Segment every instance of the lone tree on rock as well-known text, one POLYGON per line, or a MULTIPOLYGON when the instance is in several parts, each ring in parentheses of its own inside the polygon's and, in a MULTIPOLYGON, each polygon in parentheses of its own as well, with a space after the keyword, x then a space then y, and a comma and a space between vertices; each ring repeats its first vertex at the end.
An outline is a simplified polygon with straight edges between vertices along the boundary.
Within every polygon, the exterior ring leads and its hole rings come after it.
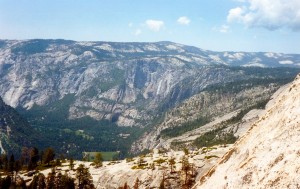
POLYGON ((173 156, 170 160, 169 158, 169 164, 171 169, 171 173, 175 172, 174 171, 174 166, 176 162, 175 163, 175 159, 173 156))
POLYGON ((182 161, 182 169, 185 174, 185 178, 184 185, 187 185, 188 177, 188 172, 190 171, 191 167, 187 157, 185 156, 183 156, 182 161))
POLYGON ((103 157, 102 159, 102 155, 99 151, 98 153, 96 153, 94 162, 96 165, 96 167, 101 167, 102 165, 103 157))
POLYGON ((92 183, 91 178, 91 174, 89 172, 88 168, 87 168, 82 164, 80 164, 76 171, 76 178, 78 181, 78 187, 79 189, 88 187, 92 189, 95 188, 93 184, 92 183))

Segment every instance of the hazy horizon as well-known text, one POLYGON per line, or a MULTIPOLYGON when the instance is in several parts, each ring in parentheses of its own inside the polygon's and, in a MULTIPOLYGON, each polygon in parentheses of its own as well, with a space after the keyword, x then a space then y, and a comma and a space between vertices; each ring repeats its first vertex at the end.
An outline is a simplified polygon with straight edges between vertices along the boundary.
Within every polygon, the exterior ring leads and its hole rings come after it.
POLYGON ((185 1, 177 0, 152 1, 120 0, 94 0, 86 1, 78 0, 74 1, 66 0, 39 0, 30 2, 25 0, 0 0, 0 38, 21 40, 30 39, 62 39, 78 41, 100 41, 123 42, 148 42, 169 41, 186 45, 195 46, 206 50, 221 51, 266 52, 274 52, 292 54, 300 54, 300 47, 298 43, 300 39, 300 2, 296 0, 287 1, 279 0, 213 0, 207 1, 189 0, 185 1))

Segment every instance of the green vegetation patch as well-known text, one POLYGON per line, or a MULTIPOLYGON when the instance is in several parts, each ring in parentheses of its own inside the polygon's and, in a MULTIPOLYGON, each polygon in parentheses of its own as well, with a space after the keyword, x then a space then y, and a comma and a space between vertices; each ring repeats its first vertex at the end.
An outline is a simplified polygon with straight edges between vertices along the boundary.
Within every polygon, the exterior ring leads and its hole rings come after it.
POLYGON ((226 144, 230 144, 234 143, 237 139, 232 132, 228 133, 222 133, 221 130, 225 128, 219 128, 214 130, 213 130, 206 133, 197 138, 194 142, 194 146, 195 145, 199 148, 206 147, 210 147, 215 145, 226 144))
POLYGON ((87 158, 84 160, 90 161, 94 161, 97 154, 98 153, 100 153, 102 157, 103 161, 111 161, 119 159, 120 152, 116 151, 114 152, 84 152, 85 157, 83 158, 87 158))
MULTIPOLYGON (((49 146, 51 146, 58 150, 58 152, 77 159, 82 159, 82 152, 87 151, 96 151, 111 152, 120 151, 120 158, 124 158, 134 140, 135 140, 140 136, 144 129, 136 128, 118 127, 109 120, 102 120, 98 121, 86 116, 78 119, 70 120, 69 118, 69 109, 75 98, 73 94, 69 94, 62 99, 45 106, 40 106, 34 105, 34 107, 29 110, 19 109, 20 113, 29 120, 30 124, 44 136, 42 140, 37 147, 42 148, 49 146), (126 138, 116 137, 121 133, 126 133, 130 135, 126 138), (68 152, 68 154, 64 153, 68 152)), ((110 157, 115 155, 108 155, 110 157)), ((106 158, 111 159, 113 158, 106 158)))
POLYGON ((170 137, 174 137, 179 136, 189 131, 193 130, 202 126, 208 123, 209 123, 210 120, 206 118, 199 118, 193 121, 182 124, 183 125, 168 128, 161 131, 161 136, 166 138, 170 137))
POLYGON ((119 153, 120 152, 101 152, 102 156, 104 161, 110 161, 118 159, 119 153))
POLYGON ((216 158, 220 158, 218 156, 214 155, 209 155, 211 156, 206 156, 203 158, 207 159, 216 158))
POLYGON ((156 162, 154 163, 161 164, 166 162, 166 160, 161 158, 153 161, 156 162))

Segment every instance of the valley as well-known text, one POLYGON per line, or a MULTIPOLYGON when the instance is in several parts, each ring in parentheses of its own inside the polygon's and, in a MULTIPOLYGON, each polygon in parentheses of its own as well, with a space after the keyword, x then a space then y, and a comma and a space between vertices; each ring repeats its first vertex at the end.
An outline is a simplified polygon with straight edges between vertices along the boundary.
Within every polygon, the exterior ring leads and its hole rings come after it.
POLYGON ((227 1, 169 0, 135 1, 129 0, 93 0, 85 1, 55 0, 24 1, 16 0, 0 0, 0 189, 293 189, 300 188, 300 44, 300 0, 231 0, 227 1))
MULTIPOLYGON (((299 64, 279 64, 285 59, 295 62, 299 61, 299 55, 257 53, 213 52, 169 42, 139 43, 78 42, 62 40, 30 40, 26 41, 3 41, 0 50, 0 124, 1 174, 8 175, 14 169, 19 171, 20 183, 29 187, 39 183, 35 180, 44 178, 65 179, 63 184, 75 187, 81 183, 78 171, 86 170, 90 176, 86 182, 93 188, 118 188, 122 187, 159 188, 163 186, 167 188, 202 188, 216 186, 209 180, 219 176, 213 172, 223 166, 222 162, 238 149, 240 142, 253 135, 252 130, 275 111, 273 106, 281 107, 280 102, 293 98, 297 100, 296 94, 299 77, 290 85, 300 70, 299 64), (8 163, 15 162, 13 153, 23 165, 8 163), (22 159, 27 149, 30 161, 22 159), (56 150, 53 156, 46 155, 52 148, 56 150), (38 149, 45 149, 45 155, 43 150, 39 153, 38 149), (254 60, 261 63, 252 64, 254 60), (10 155, 9 161, 6 154, 10 155)), ((245 184, 251 183, 256 178, 248 176, 241 178, 245 184)), ((270 185, 268 180, 263 185, 269 187, 281 182, 276 180, 270 185)), ((1 178, 0 183, 5 184, 6 180, 1 178)), ((274 132, 265 127, 266 132, 274 132)), ((246 146, 251 146, 249 142, 244 142, 246 146)))
MULTIPOLYGON (((233 145, 224 140, 221 144, 212 143, 199 146, 191 150, 183 146, 178 150, 173 150, 162 144, 149 152, 133 157, 128 157, 123 160, 103 161, 105 154, 97 160, 97 155, 94 160, 75 161, 71 158, 57 157, 46 164, 48 148, 39 158, 33 173, 26 165, 20 170, 17 185, 22 183, 30 187, 41 184, 35 179, 48 179, 45 184, 50 185, 52 177, 56 186, 60 178, 70 178, 68 182, 64 179, 60 183, 69 187, 78 186, 80 182, 79 170, 86 169, 90 179, 86 181, 86 186, 93 188, 172 188, 196 188, 227 187, 231 188, 235 187, 250 188, 262 187, 267 188, 297 186, 297 164, 290 159, 297 161, 298 149, 289 143, 297 143, 298 131, 298 98, 300 75, 298 75, 295 81, 283 86, 273 94, 270 101, 264 105, 265 109, 253 110, 242 116, 242 121, 237 123, 233 120, 240 120, 237 112, 229 114, 184 135, 169 139, 185 141, 192 141, 202 133, 207 136, 208 131, 213 126, 231 123, 224 129, 235 130, 234 135, 238 136, 238 140, 233 145), (257 177, 262 177, 263 182, 258 182, 257 177), (217 177, 221 182, 214 182, 217 177), (272 155, 273 159, 265 158, 272 155), (272 170, 279 170, 278 174, 272 170), (289 153, 285 153, 286 147, 289 153)), ((0 168, 4 175, 8 172, 5 168, 0 168)), ((1 178, 0 185, 5 184, 6 180, 1 178)), ((30 155, 30 162, 36 156, 30 155)), ((217 137, 215 136, 210 140, 212 141, 217 137)))
POLYGON ((238 125, 244 115, 250 110, 263 108, 265 104, 279 87, 293 80, 296 74, 300 71, 298 63, 300 56, 275 53, 217 52, 203 50, 198 48, 170 42, 144 43, 82 42, 63 40, 36 40, 23 41, 1 40, 0 57, 0 95, 7 104, 15 108, 29 123, 35 132, 40 133, 38 147, 52 146, 61 153, 80 159, 83 151, 121 151, 121 158, 144 151, 148 151, 160 145, 170 148, 196 148, 192 141, 184 142, 175 140, 165 146, 164 141, 177 137, 201 128, 220 117, 236 112, 238 116, 233 120, 222 123, 213 124, 199 134, 213 131, 225 136, 233 135, 227 132, 233 132, 234 125, 238 125), (288 60, 295 64, 281 64, 288 60))

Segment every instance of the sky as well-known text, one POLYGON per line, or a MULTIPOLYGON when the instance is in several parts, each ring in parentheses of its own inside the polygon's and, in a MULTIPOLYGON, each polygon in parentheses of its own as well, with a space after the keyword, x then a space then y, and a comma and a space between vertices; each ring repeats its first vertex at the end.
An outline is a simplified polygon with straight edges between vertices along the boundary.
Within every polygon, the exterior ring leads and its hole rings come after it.
POLYGON ((103 41, 126 42, 146 42, 169 41, 199 47, 206 50, 225 51, 270 52, 295 53, 300 54, 300 0, 0 0, 0 39, 66 39, 80 41, 103 41))

